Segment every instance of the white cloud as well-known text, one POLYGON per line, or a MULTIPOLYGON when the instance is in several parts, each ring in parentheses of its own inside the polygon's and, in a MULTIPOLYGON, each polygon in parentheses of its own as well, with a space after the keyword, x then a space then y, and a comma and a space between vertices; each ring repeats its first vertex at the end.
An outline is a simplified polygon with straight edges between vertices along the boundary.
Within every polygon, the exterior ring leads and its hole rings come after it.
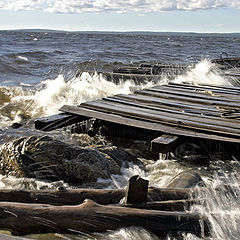
POLYGON ((16 10, 40 10, 48 12, 71 13, 94 12, 96 13, 113 11, 118 12, 125 12, 132 11, 145 13, 148 12, 171 11, 172 10, 184 10, 189 11, 202 9, 229 8, 233 8, 240 9, 240 0, 113 0, 115 1, 109 0, 0 0, 0 9, 16 10))

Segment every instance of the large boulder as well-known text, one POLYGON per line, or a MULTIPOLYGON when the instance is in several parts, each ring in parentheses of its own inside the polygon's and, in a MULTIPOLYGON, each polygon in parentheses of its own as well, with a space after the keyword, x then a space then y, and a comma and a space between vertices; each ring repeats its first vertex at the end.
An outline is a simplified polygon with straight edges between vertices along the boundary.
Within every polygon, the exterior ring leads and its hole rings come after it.
POLYGON ((97 178, 109 178, 111 174, 120 174, 121 161, 122 162, 133 158, 114 146, 107 150, 101 151, 95 148, 85 148, 73 145, 67 144, 61 141, 53 139, 47 136, 32 136, 30 137, 22 137, 3 144, 0 148, 0 168, 2 174, 13 175, 19 177, 28 177, 46 180, 63 180, 69 183, 80 185, 83 184, 96 182, 97 178))

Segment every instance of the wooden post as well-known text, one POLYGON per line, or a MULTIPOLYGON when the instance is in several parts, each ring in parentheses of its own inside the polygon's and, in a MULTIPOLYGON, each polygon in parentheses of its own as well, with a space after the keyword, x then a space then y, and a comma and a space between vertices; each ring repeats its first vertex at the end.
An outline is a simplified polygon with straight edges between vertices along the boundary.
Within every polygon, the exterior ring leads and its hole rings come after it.
POLYGON ((148 185, 148 181, 141 178, 140 177, 139 175, 135 175, 130 178, 128 182, 128 185, 126 193, 125 200, 127 204, 129 203, 133 204, 136 203, 147 202, 148 185))
POLYGON ((164 134, 159 137, 152 140, 151 142, 151 146, 150 150, 153 152, 165 153, 172 152, 176 146, 179 139, 179 137, 177 136, 172 135, 168 134, 164 134))

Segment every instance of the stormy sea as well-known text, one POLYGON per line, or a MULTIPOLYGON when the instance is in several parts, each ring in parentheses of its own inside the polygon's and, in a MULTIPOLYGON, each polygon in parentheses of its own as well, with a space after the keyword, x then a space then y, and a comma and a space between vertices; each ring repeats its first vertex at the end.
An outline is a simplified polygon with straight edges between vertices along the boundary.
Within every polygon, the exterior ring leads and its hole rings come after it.
MULTIPOLYGON (((124 80, 116 82, 105 78, 100 72, 110 72, 115 68, 123 66, 137 66, 143 63, 155 64, 159 63, 176 64, 195 64, 192 69, 170 80, 176 83, 206 84, 232 86, 240 84, 236 79, 232 79, 230 74, 221 75, 218 67, 209 60, 219 58, 222 53, 227 53, 229 57, 239 57, 240 51, 240 34, 215 34, 128 32, 124 33, 110 32, 66 32, 42 30, 20 30, 16 31, 0 31, 0 145, 21 137, 40 136, 45 135, 68 144, 72 144, 84 147, 91 145, 111 145, 116 144, 141 159, 142 166, 135 163, 123 164, 119 174, 113 174, 108 178, 97 178, 98 188, 125 188, 129 177, 136 175, 148 180, 150 185, 156 187, 164 187, 172 177, 185 170, 192 170, 200 174, 209 190, 205 195, 206 203, 195 206, 190 211, 205 216, 211 224, 210 235, 207 239, 240 239, 240 207, 239 197, 240 191, 240 180, 238 174, 240 170, 239 157, 231 156, 227 159, 220 159, 216 157, 207 164, 191 164, 177 160, 164 154, 159 154, 157 159, 144 149, 145 143, 141 141, 133 141, 127 146, 119 141, 114 143, 109 139, 101 135, 90 137, 85 134, 72 133, 67 127, 47 132, 43 132, 34 128, 34 119, 45 117, 59 113, 59 109, 65 104, 72 105, 77 105, 83 102, 118 94, 129 94, 136 90, 154 86, 156 84, 166 84, 170 81, 167 77, 163 76, 153 82, 149 81, 140 81, 124 80), (227 193, 213 190, 224 183, 235 189, 227 193)), ((142 227, 130 227, 104 233, 88 234, 37 234, 25 236, 29 239, 78 239, 91 240, 96 239, 147 240, 160 239, 156 236, 142 227)), ((22 177, 1 173, 0 178, 0 189, 56 189, 60 185, 66 188, 75 188, 65 180, 49 181, 22 177)), ((206 239, 207 238, 187 233, 181 235, 181 239, 206 239)), ((176 239, 170 235, 163 239, 176 239)), ((1 231, 2 233, 9 234, 9 232, 1 231)))

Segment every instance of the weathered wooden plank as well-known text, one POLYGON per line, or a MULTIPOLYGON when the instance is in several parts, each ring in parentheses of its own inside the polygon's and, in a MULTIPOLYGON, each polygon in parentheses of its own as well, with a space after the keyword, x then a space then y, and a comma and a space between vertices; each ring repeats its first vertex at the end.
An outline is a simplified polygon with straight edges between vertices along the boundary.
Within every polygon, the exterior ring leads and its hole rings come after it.
POLYGON ((163 85, 166 86, 170 86, 178 89, 182 89, 182 88, 186 89, 190 89, 194 90, 194 89, 198 90, 207 91, 211 91, 215 93, 220 93, 229 94, 240 95, 240 90, 235 90, 224 88, 220 88, 216 86, 217 87, 212 87, 200 85, 196 85, 182 84, 171 82, 167 85, 163 85))
MULTIPOLYGON (((125 105, 117 104, 111 104, 101 101, 94 101, 88 102, 82 104, 81 106, 89 108, 95 110, 99 110, 120 115, 125 116, 132 117, 143 120, 147 120, 153 122, 158 122, 176 126, 184 126, 184 128, 192 128, 206 131, 213 132, 225 135, 232 134, 230 135, 240 136, 240 125, 235 123, 235 125, 227 123, 227 121, 225 125, 218 125, 218 121, 211 121, 208 119, 202 120, 200 125, 200 121, 194 121, 192 117, 188 119, 185 119, 175 114, 170 115, 170 114, 141 108, 130 106, 126 107, 125 105)), ((196 118, 198 120, 201 118, 196 118)))
POLYGON ((234 109, 240 109, 240 105, 235 102, 227 102, 215 101, 206 99, 194 98, 186 96, 182 96, 174 94, 168 93, 163 93, 151 91, 146 90, 142 90, 140 91, 136 91, 135 94, 141 95, 145 95, 149 96, 165 98, 170 99, 174 99, 176 100, 190 103, 191 102, 196 103, 200 103, 202 104, 215 106, 234 109))
POLYGON ((159 106, 159 105, 168 107, 169 108, 179 109, 181 111, 187 111, 193 109, 198 111, 203 111, 214 112, 219 113, 219 109, 213 106, 203 104, 188 102, 175 101, 175 100, 158 97, 143 95, 137 95, 131 94, 127 95, 123 94, 119 94, 111 97, 106 98, 109 99, 124 99, 130 101, 139 102, 143 104, 144 103, 149 106, 159 106))
POLYGON ((164 134, 159 137, 154 139, 151 141, 151 145, 150 150, 153 152, 160 152, 162 153, 173 152, 171 151, 175 148, 179 141, 179 137, 174 135, 164 134))
POLYGON ((64 127, 78 122, 86 120, 87 118, 82 116, 81 118, 79 115, 68 114, 66 113, 62 113, 38 119, 35 120, 35 128, 44 131, 50 131, 55 129, 64 127))
POLYGON ((240 139, 240 137, 236 137, 232 136, 228 137, 224 136, 220 136, 212 133, 208 133, 193 131, 195 130, 186 129, 182 126, 177 126, 173 127, 166 124, 150 122, 149 121, 133 119, 129 117, 126 117, 108 113, 104 112, 101 112, 81 107, 65 105, 59 110, 61 111, 74 114, 78 114, 82 116, 87 116, 103 120, 108 122, 112 122, 128 126, 145 129, 156 131, 160 133, 165 133, 174 134, 182 136, 186 136, 190 137, 207 139, 212 140, 218 141, 235 143, 239 143, 240 139))
POLYGON ((221 89, 225 89, 234 90, 240 91, 240 87, 238 86, 227 86, 223 85, 225 86, 221 85, 216 85, 204 83, 205 84, 198 84, 202 86, 216 87, 221 89))
MULTIPOLYGON (((151 103, 149 104, 145 102, 144 103, 136 101, 128 100, 123 100, 118 98, 108 97, 110 98, 105 98, 101 101, 104 102, 110 102, 118 104, 123 104, 127 106, 125 107, 132 106, 133 106, 145 109, 159 111, 159 114, 169 113, 170 114, 177 114, 178 116, 179 117, 183 119, 187 119, 191 118, 191 120, 195 119, 197 122, 201 122, 201 119, 206 120, 206 119, 215 120, 220 122, 224 125, 229 123, 229 121, 224 120, 222 117, 222 113, 218 111, 218 112, 194 110, 188 110, 180 109, 172 107, 166 108, 159 104, 153 105, 151 103)), ((236 123, 237 119, 233 120, 235 121, 230 121, 236 123)), ((230 123, 229 126, 233 126, 230 123)), ((236 126, 239 127, 239 124, 236 126)))
POLYGON ((223 102, 228 102, 232 103, 239 104, 239 97, 236 99, 232 99, 224 97, 223 97, 220 95, 213 96, 207 92, 202 92, 182 90, 180 91, 172 89, 167 89, 167 87, 162 86, 160 87, 155 87, 149 88, 145 91, 151 91, 161 93, 166 93, 174 95, 185 96, 191 98, 205 99, 209 101, 223 102))
MULTIPOLYGON (((168 112, 168 111, 177 113, 181 113, 183 114, 187 112, 192 114, 196 114, 199 115, 203 113, 207 113, 207 111, 202 112, 192 109, 192 110, 181 108, 179 108, 173 105, 171 106, 167 106, 163 104, 159 104, 152 102, 147 102, 145 98, 144 99, 143 97, 144 101, 139 101, 135 98, 130 99, 132 98, 127 99, 123 97, 120 97, 116 96, 118 97, 113 97, 103 98, 104 101, 119 103, 125 104, 127 105, 138 106, 143 108, 150 109, 160 110, 168 112)), ((218 110, 218 112, 216 112, 208 111, 209 115, 221 116, 221 115, 218 110)))
POLYGON ((159 89, 169 91, 180 91, 181 93, 185 93, 189 95, 189 94, 193 94, 197 97, 207 98, 210 97, 214 100, 214 99, 217 100, 221 99, 221 101, 228 99, 228 101, 235 101, 240 99, 240 95, 239 94, 231 93, 227 93, 223 91, 220 92, 202 88, 204 89, 192 88, 190 89, 182 87, 178 87, 170 85, 165 85, 161 86, 156 86, 150 89, 154 89, 159 90, 159 89))

